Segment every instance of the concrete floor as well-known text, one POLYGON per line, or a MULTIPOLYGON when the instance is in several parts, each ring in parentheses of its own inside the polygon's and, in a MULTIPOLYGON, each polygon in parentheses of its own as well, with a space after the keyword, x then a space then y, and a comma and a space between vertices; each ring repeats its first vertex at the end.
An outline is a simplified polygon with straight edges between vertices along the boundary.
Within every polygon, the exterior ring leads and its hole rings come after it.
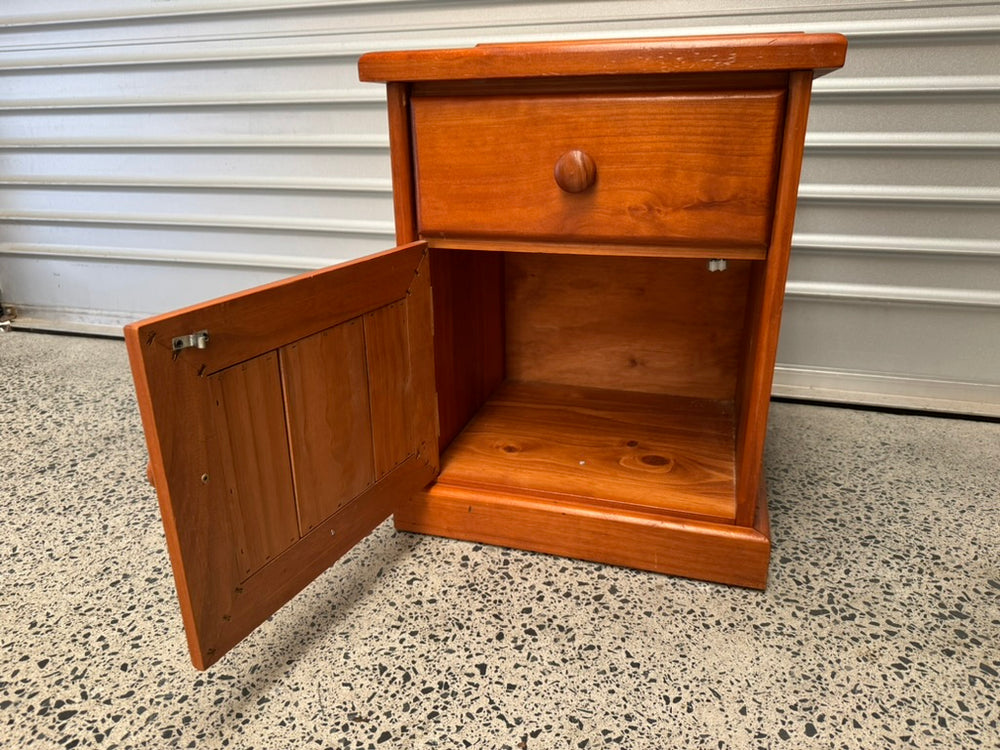
POLYGON ((356 748, 379 747, 584 748, 773 748, 1000 747, 998 692, 1000 665, 1000 424, 775 403, 767 456, 774 542, 769 588, 761 593, 516 551, 398 533, 387 522, 208 672, 196 672, 188 659, 154 494, 144 478, 145 450, 122 341, 14 333, 0 336, 0 748, 356 748))

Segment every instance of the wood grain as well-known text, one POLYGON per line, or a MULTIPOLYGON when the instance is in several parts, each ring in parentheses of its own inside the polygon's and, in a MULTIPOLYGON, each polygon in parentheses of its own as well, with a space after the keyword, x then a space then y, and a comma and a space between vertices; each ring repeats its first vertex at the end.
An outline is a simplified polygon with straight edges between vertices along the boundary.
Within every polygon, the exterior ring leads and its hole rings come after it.
POLYGON ((375 482, 372 428, 363 322, 360 317, 347 322, 284 347, 280 351, 281 370, 300 533, 305 534, 375 482))
POLYGON ((401 245, 415 241, 418 237, 416 220, 415 187, 413 175, 412 134, 410 124, 410 84, 401 82, 390 82, 386 86, 388 126, 390 145, 390 161, 393 196, 394 218, 397 244, 401 245))
POLYGON ((531 44, 493 44, 461 49, 370 53, 362 56, 359 63, 360 78, 364 81, 414 81, 448 79, 452 80, 535 77, 694 73, 724 71, 814 70, 819 73, 842 66, 845 59, 847 40, 839 34, 786 33, 562 42, 543 42, 531 44))
POLYGON ((587 255, 627 257, 666 258, 698 258, 711 259, 724 255, 726 259, 749 260, 763 260, 766 256, 766 245, 730 243, 723 249, 711 244, 680 243, 668 245, 635 244, 619 240, 597 243, 572 242, 552 240, 538 240, 532 241, 502 238, 487 239, 461 236, 450 236, 446 238, 424 238, 429 248, 436 250, 470 250, 494 253, 537 253, 567 255, 587 255))
POLYGON ((420 260, 405 298, 407 310, 406 317, 410 376, 408 410, 415 453, 427 466, 436 471, 439 465, 439 447, 438 399, 436 391, 433 297, 431 283, 430 256, 428 252, 420 260))
POLYGON ((725 246, 729 244, 765 246, 769 239, 776 157, 784 99, 780 90, 643 95, 430 97, 412 99, 418 190, 418 221, 421 237, 478 236, 582 242, 615 242, 725 246), (552 172, 562 155, 572 150, 584 150, 596 164, 596 181, 589 190, 567 194, 557 183, 552 172))
POLYGON ((223 481, 228 489, 227 502, 229 520, 234 530, 243 578, 247 577, 298 540, 299 536, 277 353, 270 352, 215 374, 208 379, 215 403, 214 413, 219 437, 224 477, 206 471, 205 481, 223 481))
POLYGON ((172 359, 172 338, 205 329, 209 330, 211 342, 205 349, 189 348, 178 355, 177 361, 199 373, 209 374, 328 328, 404 297, 413 281, 416 268, 427 249, 424 242, 414 242, 375 255, 310 272, 150 318, 131 325, 142 340, 160 348, 172 359))
POLYGON ((761 589, 766 586, 770 553, 766 503, 762 492, 758 519, 753 527, 674 518, 660 514, 599 507, 588 504, 527 497, 513 494, 472 492, 465 488, 436 483, 397 508, 394 519, 398 529, 535 551, 697 579, 761 589))
POLYGON ((414 401, 410 363, 405 301, 400 301, 364 315, 364 331, 367 355, 372 424, 379 426, 373 431, 375 472, 377 478, 381 478, 415 451, 410 410, 414 401))
POLYGON ((751 264, 730 260, 727 272, 709 273, 705 261, 633 258, 516 254, 506 258, 507 300, 507 374, 513 379, 734 401, 743 342, 744 309, 751 264))
POLYGON ((203 670, 213 659, 207 654, 225 624, 218 613, 221 602, 227 602, 243 576, 239 563, 233 527, 227 515, 229 502, 213 415, 216 406, 206 380, 174 358, 170 352, 145 336, 140 323, 125 327, 125 339, 150 459, 149 467, 153 478, 190 654, 195 666, 203 670), (209 482, 201 481, 209 473, 209 482))
POLYGON ((394 510, 398 527, 749 586, 764 587, 770 546, 760 468, 811 77, 843 63, 847 41, 839 35, 771 34, 766 35, 484 46, 475 49, 374 54, 360 60, 362 78, 387 81, 397 237, 412 241, 420 231, 437 245, 428 270, 428 245, 422 242, 127 326, 125 334, 192 661, 201 669, 210 665, 394 510), (335 404, 363 423, 360 361, 367 366, 372 484, 365 485, 365 439, 347 444, 332 423, 318 424, 335 404), (552 176, 559 156, 576 148, 594 158, 596 181, 580 194, 564 194, 552 176), (729 257, 731 270, 702 279, 692 264, 629 266, 624 256, 729 257), (353 332, 327 352, 321 332, 361 319, 364 355, 353 332), (171 338, 207 328, 209 348, 172 352, 171 338), (511 257, 506 288, 503 253, 475 250, 562 253, 543 260, 511 257), (450 443, 441 480, 420 493, 438 470, 438 445, 450 443), (572 255, 618 255, 621 271, 599 257, 592 266, 572 255), (302 536, 294 517, 293 490, 301 500, 302 536), (532 381, 501 383, 508 369, 532 381), (352 468, 316 467, 342 457, 352 468))
POLYGON ((440 446, 442 450, 461 430, 486 399, 503 380, 505 363, 504 338, 504 294, 503 257, 498 253, 440 250, 431 252, 431 281, 433 289, 435 365, 440 423, 440 446))
MULTIPOLYGON (((391 513, 395 504, 433 479, 437 460, 432 409, 412 409, 409 419, 427 422, 411 428, 410 434, 424 443, 404 451, 413 458, 404 460, 361 495, 247 577, 240 564, 239 535, 229 516, 231 482, 226 480, 226 455, 235 444, 243 462, 249 462, 249 446, 259 447, 254 460, 275 465, 252 470, 268 476, 290 475, 287 439, 282 451, 275 444, 280 429, 267 427, 267 446, 260 446, 253 425, 259 411, 274 412, 254 395, 281 391, 278 380, 239 395, 236 381, 228 383, 226 374, 210 377, 209 365, 240 355, 243 361, 276 362, 271 371, 277 378, 276 351, 315 333, 400 300, 414 307, 407 318, 409 350, 421 367, 409 366, 412 403, 433 404, 429 291, 426 287, 425 246, 421 243, 362 260, 126 326, 125 334, 170 556, 193 664, 205 669, 391 513), (220 434, 213 393, 220 386, 235 389, 232 398, 255 401, 244 416, 251 421, 227 442, 220 434), (205 328, 213 333, 208 349, 173 353, 169 346, 169 336, 205 328)), ((309 390, 323 387, 321 378, 309 381, 309 390)))
POLYGON ((777 190, 775 218, 767 262, 755 266, 749 295, 745 354, 745 363, 741 368, 742 389, 739 395, 737 438, 737 471, 738 501, 737 522, 745 525, 752 522, 756 511, 756 494, 761 482, 768 413, 791 247, 792 235, 812 82, 808 71, 791 74, 787 119, 783 132, 782 155, 777 190))
POLYGON ((638 93, 642 94, 690 91, 787 88, 788 71, 765 71, 761 72, 710 72, 679 74, 645 73, 608 76, 572 76, 529 78, 448 79, 417 81, 407 85, 411 97, 436 96, 502 95, 579 94, 638 93))
POLYGON ((582 192, 592 186, 596 178, 596 165, 591 157, 584 151, 574 149, 563 154, 556 162, 554 169, 554 178, 559 187, 567 192, 574 193, 582 192))
POLYGON ((733 405, 725 402, 535 383, 507 382, 491 397, 444 454, 438 483, 477 489, 487 494, 496 491, 532 497, 577 498, 580 502, 731 522, 734 515, 733 405))
POLYGON ((434 478, 434 469, 415 455, 396 467, 387 475, 336 513, 324 520, 290 549, 264 567, 244 584, 227 591, 224 603, 219 603, 218 619, 222 627, 204 642, 207 648, 205 655, 194 656, 195 665, 201 669, 207 668, 360 541, 394 512, 398 504, 434 478))

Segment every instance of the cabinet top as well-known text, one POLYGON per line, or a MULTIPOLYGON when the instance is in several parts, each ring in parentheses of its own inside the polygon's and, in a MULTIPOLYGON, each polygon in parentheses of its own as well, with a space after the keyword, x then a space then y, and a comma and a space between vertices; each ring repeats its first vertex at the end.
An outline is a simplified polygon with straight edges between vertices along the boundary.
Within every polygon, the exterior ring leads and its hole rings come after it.
POLYGON ((456 49, 378 52, 363 55, 358 63, 361 81, 425 81, 608 75, 811 70, 820 75, 843 66, 848 41, 840 34, 781 33, 775 34, 730 35, 581 41, 488 44, 456 49))

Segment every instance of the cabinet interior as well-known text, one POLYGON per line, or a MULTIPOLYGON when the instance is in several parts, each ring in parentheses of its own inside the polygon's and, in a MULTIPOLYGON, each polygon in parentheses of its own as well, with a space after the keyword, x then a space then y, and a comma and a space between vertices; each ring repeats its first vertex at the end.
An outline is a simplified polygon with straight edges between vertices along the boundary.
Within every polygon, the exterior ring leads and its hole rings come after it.
POLYGON ((444 492, 475 497, 499 493, 548 501, 582 503, 596 507, 627 508, 733 524, 738 503, 737 461, 740 381, 747 355, 745 319, 755 261, 729 261, 726 271, 711 272, 705 259, 598 256, 435 249, 431 259, 435 328, 435 359, 440 423, 441 473, 427 493, 444 492))

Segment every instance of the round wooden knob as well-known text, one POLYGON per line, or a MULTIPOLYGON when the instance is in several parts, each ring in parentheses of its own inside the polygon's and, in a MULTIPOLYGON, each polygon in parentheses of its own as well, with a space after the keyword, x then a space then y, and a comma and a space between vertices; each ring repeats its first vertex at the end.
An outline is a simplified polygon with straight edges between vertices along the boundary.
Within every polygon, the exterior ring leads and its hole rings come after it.
POLYGON ((579 193, 585 191, 596 181, 596 165, 592 157, 582 150, 572 150, 565 153, 557 160, 554 172, 555 180, 561 189, 570 193, 579 193))

